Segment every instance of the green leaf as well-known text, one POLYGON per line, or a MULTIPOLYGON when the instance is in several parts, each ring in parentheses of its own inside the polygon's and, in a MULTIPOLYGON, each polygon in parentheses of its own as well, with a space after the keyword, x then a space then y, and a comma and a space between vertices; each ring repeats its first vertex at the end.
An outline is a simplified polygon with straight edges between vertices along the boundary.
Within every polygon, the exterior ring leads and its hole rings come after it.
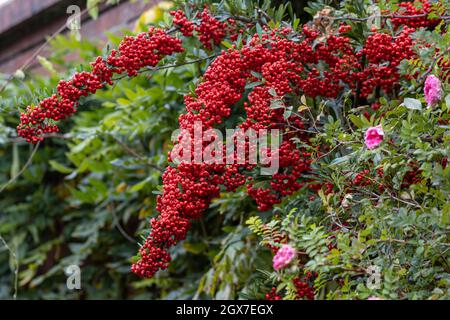
POLYGON ((144 188, 149 182, 150 181, 150 177, 142 181, 130 188, 130 192, 137 192, 144 188))
POLYGON ((284 119, 287 119, 291 116, 292 112, 291 110, 286 110, 283 114, 284 119))
POLYGON ((116 104, 110 101, 105 101, 107 102, 102 103, 102 106, 105 108, 113 108, 117 105, 116 104))
POLYGON ((422 104, 419 100, 412 98, 405 98, 403 103, 400 105, 404 105, 407 108, 411 110, 422 110, 422 104))
POLYGON ((127 106, 131 104, 132 103, 128 100, 124 98, 119 98, 118 100, 117 98, 117 103, 121 105, 127 106))
POLYGON ((64 174, 68 174, 72 172, 72 169, 61 164, 54 160, 50 160, 49 163, 52 168, 57 171, 64 174))
POLYGON ((258 34, 260 39, 262 39, 263 30, 260 24, 258 22, 256 25, 257 34, 258 34))
POLYGON ((47 59, 41 56, 37 56, 37 58, 39 62, 42 66, 43 67, 48 71, 53 74, 57 74, 57 73, 51 62, 47 59))
POLYGON ((184 244, 183 242, 183 246, 186 250, 187 251, 194 254, 199 254, 205 251, 206 247, 204 243, 200 242, 199 243, 195 243, 185 242, 184 244))
POLYGON ((336 158, 329 164, 331 165, 335 165, 346 162, 349 160, 350 156, 351 155, 346 155, 338 158, 336 158))
POLYGON ((95 21, 98 17, 99 12, 99 8, 98 6, 101 0, 87 0, 87 6, 90 17, 91 16, 95 21))
POLYGON ((361 129, 362 127, 363 129, 365 125, 364 123, 361 119, 361 118, 355 115, 350 114, 352 115, 348 115, 352 123, 356 126, 361 129))
POLYGON ((14 144, 12 150, 12 161, 10 173, 12 178, 16 177, 19 173, 20 167, 20 162, 18 146, 17 144, 14 144))
POLYGON ((93 141, 95 137, 93 136, 91 136, 87 138, 80 143, 76 145, 76 146, 72 148, 71 152, 73 153, 77 153, 82 152, 85 148, 89 146, 92 141, 93 141))
POLYGON ((300 18, 299 20, 298 18, 294 20, 293 25, 293 30, 297 30, 298 27, 300 23, 300 18))
POLYGON ((283 108, 285 107, 282 101, 278 99, 275 99, 271 101, 270 108, 273 109, 278 109, 283 108))
POLYGON ((254 82, 247 84, 245 87, 246 91, 248 89, 251 89, 258 86, 264 84, 261 82, 254 82))
POLYGON ((450 94, 449 94, 445 97, 445 101, 447 109, 450 110, 450 94))
POLYGON ((229 49, 233 47, 233 44, 227 41, 222 41, 221 44, 227 48, 229 48, 229 49))

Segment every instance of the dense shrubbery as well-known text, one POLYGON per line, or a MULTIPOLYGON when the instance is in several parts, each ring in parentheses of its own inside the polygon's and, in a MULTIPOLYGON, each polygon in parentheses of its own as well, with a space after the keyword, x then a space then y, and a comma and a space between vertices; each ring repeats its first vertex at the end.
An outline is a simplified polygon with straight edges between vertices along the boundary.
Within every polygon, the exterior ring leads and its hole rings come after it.
POLYGON ((63 268, 73 263, 82 266, 83 290, 75 295, 84 298, 182 298, 335 299, 445 299, 449 297, 448 228, 450 209, 449 129, 450 99, 448 92, 448 1, 407 3, 367 1, 311 2, 305 10, 314 18, 309 22, 298 20, 289 4, 277 8, 268 2, 257 5, 251 1, 208 1, 192 0, 173 5, 178 11, 161 15, 160 30, 124 38, 109 37, 113 51, 101 53, 93 44, 58 37, 53 43, 55 55, 44 62, 52 77, 17 80, 2 93, 4 153, 1 166, 4 177, 17 175, 24 155, 33 151, 11 131, 17 118, 13 106, 20 106, 23 112, 18 133, 30 142, 43 141, 23 175, 3 191, 0 233, 10 246, 0 257, 11 265, 0 272, 4 297, 14 292, 14 269, 18 271, 19 297, 67 297, 63 268), (280 150, 280 171, 272 176, 261 176, 254 165, 191 164, 167 162, 166 155, 173 147, 170 138, 178 123, 191 133, 197 120, 206 128, 280 129, 284 135, 280 150), (72 72, 63 54, 76 49, 82 61, 95 61, 93 68, 72 72), (146 238, 137 258, 131 259, 139 234, 146 238), (71 80, 59 82, 56 65, 64 66, 71 80), (57 131, 56 122, 79 109, 75 116, 57 131), (132 259, 135 273, 152 279, 139 280, 129 272, 132 259), (146 229, 148 218, 152 217, 151 230, 146 229), (58 88, 55 96, 49 88, 58 88), (13 96, 25 96, 18 102, 13 96))

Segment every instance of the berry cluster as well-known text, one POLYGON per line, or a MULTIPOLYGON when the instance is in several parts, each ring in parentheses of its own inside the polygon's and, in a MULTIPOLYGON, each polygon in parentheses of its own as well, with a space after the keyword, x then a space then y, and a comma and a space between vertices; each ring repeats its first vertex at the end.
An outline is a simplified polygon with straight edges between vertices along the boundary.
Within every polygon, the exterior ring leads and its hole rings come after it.
POLYGON ((36 107, 32 106, 28 106, 25 112, 20 115, 21 124, 17 128, 19 135, 24 138, 30 143, 36 143, 41 140, 43 135, 51 133, 55 133, 59 131, 58 126, 44 123, 46 119, 51 119, 55 121, 62 119, 75 112, 74 105, 70 100, 59 100, 57 96, 53 94, 53 96, 45 99, 36 107))
MULTIPOLYGON (((181 40, 171 36, 163 30, 151 27, 148 32, 142 33, 136 36, 128 36, 123 39, 117 50, 113 50, 107 58, 97 57, 95 61, 91 63, 93 71, 77 73, 69 80, 61 80, 57 88, 57 95, 43 101, 37 106, 28 106, 21 116, 21 122, 17 129, 19 135, 31 143, 42 141, 45 134, 57 132, 58 128, 54 122, 66 118, 75 113, 81 97, 93 94, 107 84, 113 85, 113 74, 119 75, 125 73, 130 77, 136 76, 141 69, 148 67, 154 67, 166 56, 183 51, 181 40)), ((212 45, 220 44, 228 31, 233 38, 237 34, 234 30, 236 26, 235 21, 229 18, 226 22, 220 22, 210 15, 208 10, 204 9, 201 15, 201 23, 196 29, 193 22, 189 21, 181 10, 170 12, 174 17, 173 22, 184 36, 192 36, 194 29, 197 31, 199 39, 207 49, 212 49, 212 45)))
POLYGON ((366 169, 356 175, 353 181, 353 185, 358 186, 367 186, 371 184, 373 182, 367 176, 369 175, 370 171, 371 170, 366 169))
POLYGON ((415 55, 412 49, 413 45, 413 40, 410 36, 414 29, 405 27, 396 38, 386 33, 375 32, 369 36, 363 49, 357 55, 359 59, 365 58, 367 65, 362 66, 362 71, 354 73, 353 80, 348 84, 353 87, 358 84, 360 85, 360 97, 367 98, 377 87, 382 89, 386 93, 390 93, 396 88, 400 78, 398 67, 402 60, 411 58, 415 55))
POLYGON ((277 292, 277 288, 273 287, 270 292, 265 295, 265 300, 271 300, 273 301, 282 300, 282 296, 278 295, 277 292))
POLYGON ((118 50, 113 50, 111 54, 106 60, 99 56, 92 64, 92 71, 76 73, 69 81, 61 80, 57 87, 57 94, 40 102, 38 106, 28 106, 21 116, 21 123, 17 128, 18 134, 29 142, 36 143, 43 140, 44 135, 59 131, 55 122, 68 117, 74 113, 81 97, 93 94, 98 90, 103 88, 106 83, 112 84, 112 74, 121 74, 126 71, 129 76, 134 76, 142 68, 155 66, 164 56, 183 51, 180 40, 170 36, 160 29, 150 28, 148 32, 142 33, 135 37, 126 37, 121 43, 118 50))
POLYGON ((392 19, 392 23, 397 26, 402 25, 408 26, 413 28, 428 27, 433 28, 439 24, 441 20, 435 18, 429 19, 428 16, 432 11, 432 4, 427 0, 417 0, 413 2, 403 2, 399 4, 399 8, 394 14, 392 19), (398 17, 403 16, 405 17, 398 17))
POLYGON ((401 188, 402 189, 406 189, 410 187, 412 185, 420 183, 423 179, 421 175, 422 175, 422 170, 420 170, 417 163, 411 163, 407 165, 412 169, 408 171, 407 171, 404 176, 402 181, 401 188))
MULTIPOLYGON (((371 177, 371 172, 368 168, 356 174, 355 178, 351 182, 351 187, 366 187, 368 186, 377 187, 379 192, 383 192, 387 187, 390 183, 383 183, 383 179, 386 181, 389 177, 385 176, 383 167, 376 168, 376 175, 371 177)), ((421 175, 422 171, 418 167, 417 163, 411 163, 407 166, 411 169, 407 171, 403 177, 400 189, 407 189, 412 185, 420 183, 423 179, 421 175)), ((446 160, 444 157, 441 162, 442 166, 447 165, 446 160)))
POLYGON ((200 42, 204 45, 204 47, 210 50, 213 48, 213 45, 219 45, 224 38, 226 34, 227 24, 226 22, 221 22, 216 19, 210 15, 209 11, 205 8, 201 14, 201 24, 195 28, 198 34, 200 42))
POLYGON ((142 33, 135 37, 129 36, 125 37, 119 46, 119 51, 113 50, 108 60, 109 64, 118 69, 117 73, 127 72, 130 77, 135 76, 139 70, 145 67, 155 67, 163 57, 175 53, 183 51, 180 40, 170 36, 162 30, 151 28, 148 33, 142 33))
POLYGON ((441 164, 442 168, 445 169, 446 169, 448 162, 448 157, 444 157, 443 159, 442 157, 441 164))
POLYGON ((177 10, 175 11, 171 11, 170 13, 173 17, 173 24, 178 27, 180 31, 184 36, 189 37, 193 36, 194 27, 194 23, 188 20, 185 14, 182 10, 177 10))
POLYGON ((216 173, 213 166, 202 164, 190 164, 182 163, 176 168, 168 167, 163 176, 163 181, 164 185, 163 189, 164 197, 158 197, 157 210, 162 213, 157 217, 151 220, 152 232, 144 244, 139 251, 141 260, 132 266, 132 271, 142 277, 151 277, 157 270, 167 268, 170 257, 167 249, 185 238, 189 225, 191 219, 198 218, 209 205, 211 200, 219 195, 220 190, 218 186, 222 179, 220 173, 223 173, 223 168, 217 167, 216 173))
MULTIPOLYGON (((273 204, 281 202, 282 198, 301 188, 303 184, 298 180, 304 172, 309 171, 310 154, 297 149, 290 140, 282 142, 279 150, 267 150, 268 154, 278 153, 280 171, 268 179, 266 186, 258 186, 251 178, 250 172, 255 166, 247 163, 227 165, 219 164, 207 164, 181 163, 177 168, 169 167, 163 177, 163 195, 158 198, 158 209, 162 214, 152 221, 152 231, 140 252, 141 259, 133 267, 133 271, 141 276, 151 276, 161 265, 159 251, 155 252, 150 249, 156 245, 161 249, 167 250, 185 236, 189 220, 200 217, 213 198, 219 195, 221 185, 228 190, 233 190, 246 183, 249 194, 255 198, 260 209, 265 210, 271 208, 273 204)), ((273 88, 281 98, 292 91, 291 82, 300 80, 297 72, 297 64, 290 61, 291 44, 287 40, 274 32, 264 35, 263 42, 255 35, 250 44, 241 50, 231 49, 224 53, 215 60, 204 74, 204 80, 195 91, 195 96, 186 96, 185 100, 187 113, 180 116, 180 127, 192 134, 196 122, 201 122, 202 126, 207 129, 219 124, 230 115, 232 106, 242 98, 247 83, 254 80, 252 73, 260 73, 267 79, 264 85, 256 86, 250 93, 245 107, 248 118, 238 126, 243 129, 266 129, 277 128, 284 131, 288 128, 283 117, 283 111, 270 108, 271 101, 274 97, 269 93, 273 88), (286 76, 285 84, 276 80, 276 74, 286 76)), ((308 139, 303 133, 289 133, 300 139, 308 139)), ((292 117, 292 121, 299 126, 303 125, 299 118, 292 117)))
POLYGON ((314 286, 313 284, 314 280, 318 275, 317 273, 307 272, 307 274, 306 275, 302 277, 298 277, 293 280, 293 283, 296 289, 297 293, 297 299, 303 299, 305 298, 309 300, 314 300, 315 295, 314 290, 314 286))

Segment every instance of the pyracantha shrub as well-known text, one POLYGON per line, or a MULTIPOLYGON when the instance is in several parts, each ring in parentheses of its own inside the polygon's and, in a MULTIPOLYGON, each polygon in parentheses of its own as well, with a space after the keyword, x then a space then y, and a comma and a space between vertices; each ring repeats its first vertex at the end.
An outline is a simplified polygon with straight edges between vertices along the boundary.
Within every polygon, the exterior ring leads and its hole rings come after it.
MULTIPOLYGON (((192 138, 195 122, 201 122, 204 130, 218 126, 232 113, 232 109, 244 96, 246 85, 255 83, 243 104, 247 117, 238 127, 244 129, 281 129, 285 138, 278 149, 280 168, 263 186, 253 181, 250 173, 254 165, 197 164, 193 161, 168 168, 163 177, 163 195, 158 198, 158 210, 162 213, 151 221, 152 231, 140 251, 140 261, 133 265, 133 271, 141 276, 152 277, 156 271, 167 268, 170 258, 168 249, 185 238, 191 219, 199 218, 208 207, 213 199, 219 196, 222 187, 231 192, 245 184, 249 195, 255 199, 259 210, 266 212, 285 197, 311 183, 305 176, 311 173, 311 153, 293 143, 293 137, 308 144, 309 136, 305 131, 304 120, 297 114, 286 115, 283 105, 303 94, 311 98, 337 98, 345 85, 356 90, 356 83, 360 84, 360 98, 366 98, 378 87, 388 95, 397 84, 400 76, 397 67, 402 60, 413 56, 413 40, 409 36, 414 30, 410 28, 403 28, 396 37, 375 31, 360 51, 349 43, 351 39, 340 33, 350 28, 341 28, 334 34, 325 35, 306 24, 300 34, 289 28, 270 30, 266 28, 262 35, 257 34, 239 50, 234 48, 222 53, 206 71, 203 82, 196 88, 194 96, 189 95, 185 97, 187 113, 180 116, 180 128, 188 131, 192 138), (326 71, 318 72, 318 65, 326 65, 326 71), (366 67, 361 61, 363 55, 368 62, 366 67), (274 107, 273 100, 282 105, 274 107)), ((381 141, 370 135, 367 139, 372 147, 381 141)))

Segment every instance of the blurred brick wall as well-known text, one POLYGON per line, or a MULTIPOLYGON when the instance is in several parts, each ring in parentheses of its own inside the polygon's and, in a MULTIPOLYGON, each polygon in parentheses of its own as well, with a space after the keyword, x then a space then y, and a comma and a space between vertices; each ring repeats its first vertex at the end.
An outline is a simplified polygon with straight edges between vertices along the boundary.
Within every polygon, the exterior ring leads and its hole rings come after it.
MULTIPOLYGON (((86 4, 86 0, 13 0, 0 7, 0 73, 10 74, 22 67, 45 42, 46 38, 65 25, 69 16, 66 12, 69 5, 78 5, 83 10, 86 4)), ((134 23, 141 13, 155 4, 159 0, 150 0, 145 3, 141 1, 131 2, 127 0, 121 0, 118 5, 111 6, 103 5, 100 10, 100 17, 96 20, 92 20, 87 14, 83 16, 81 27, 81 37, 105 39, 104 31, 118 32, 125 27, 132 28, 134 23)), ((28 70, 40 67, 34 58, 28 70)), ((46 56, 45 48, 39 55, 46 56)))

